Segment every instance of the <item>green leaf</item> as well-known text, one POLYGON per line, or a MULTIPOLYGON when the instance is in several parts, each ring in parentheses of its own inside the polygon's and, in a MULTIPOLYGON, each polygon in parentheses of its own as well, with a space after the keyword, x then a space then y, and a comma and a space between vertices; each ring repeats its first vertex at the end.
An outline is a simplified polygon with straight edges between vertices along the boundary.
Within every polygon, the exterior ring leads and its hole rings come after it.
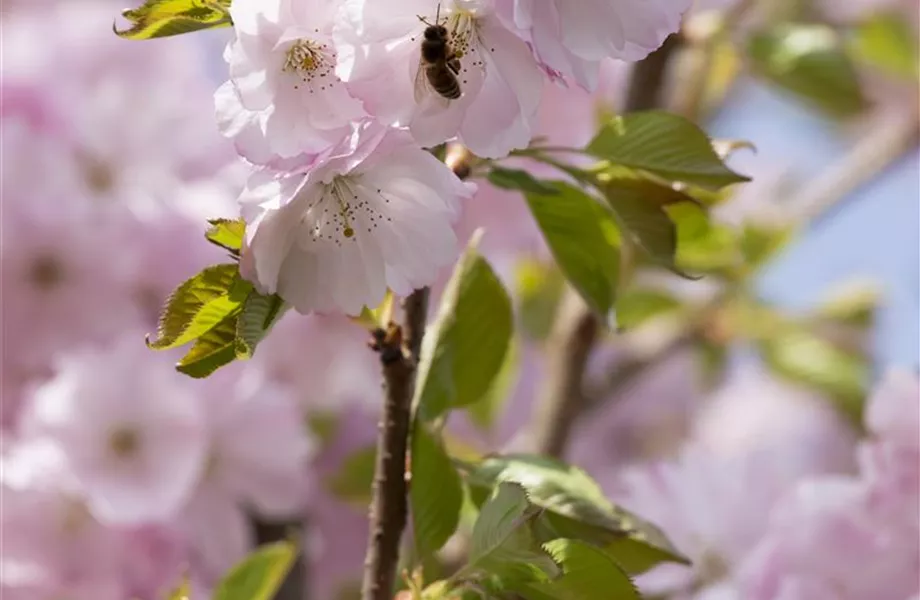
POLYGON ((176 367, 178 371, 195 378, 205 378, 221 367, 231 363, 236 357, 236 346, 237 314, 230 314, 214 327, 200 335, 191 348, 183 358, 179 360, 176 367))
POLYGON ((737 235, 731 227, 711 222, 705 210, 694 204, 685 202, 666 207, 666 211, 677 227, 677 244, 676 263, 683 269, 699 272, 711 272, 739 266, 743 260, 737 235))
POLYGON ((289 307, 279 296, 275 294, 266 296, 252 290, 246 299, 237 320, 235 356, 239 359, 247 359, 252 357, 256 347, 271 328, 289 307))
POLYGON ((616 164, 647 172, 670 181, 678 181, 714 190, 739 182, 749 181, 748 177, 736 173, 727 167, 714 150, 709 139, 701 129, 691 122, 677 115, 660 111, 648 111, 628 114, 613 118, 605 125, 585 149, 588 153, 616 164))
POLYGON ((518 345, 512 337, 500 370, 488 391, 482 398, 466 407, 467 412, 472 422, 482 430, 489 431, 492 427, 496 418, 500 413, 517 380, 519 364, 519 352, 518 345))
POLYGON ((591 308, 605 318, 612 308, 619 279, 620 256, 616 226, 610 214, 593 198, 574 186, 561 182, 552 182, 557 194, 549 195, 534 193, 526 193, 528 204, 558 265, 568 280, 591 308))
POLYGON ((862 409, 871 375, 870 365, 865 357, 843 350, 803 328, 792 326, 781 329, 775 334, 760 342, 760 352, 765 362, 774 372, 790 381, 814 388, 839 402, 841 410, 856 423, 861 422, 862 409))
MULTIPOLYGON (((561 600, 609 600, 613 598, 619 600, 641 600, 641 596, 627 573, 607 554, 597 548, 577 540, 557 539, 546 543, 544 547, 557 563, 561 564, 564 574, 558 579, 547 583, 531 584, 534 588, 554 599, 561 600)), ((529 600, 536 597, 525 592, 524 596, 529 600)))
POLYGON ((501 368, 512 334, 512 315, 511 302, 505 289, 488 264, 476 251, 479 235, 477 231, 455 269, 443 297, 437 318, 423 340, 413 405, 422 421, 432 421, 449 409, 465 406, 480 400, 490 389, 501 368))
POLYGON ((915 32, 904 15, 894 11, 878 11, 873 13, 856 27, 850 43, 850 50, 855 59, 892 76, 907 80, 916 80, 920 71, 920 48, 915 32))
POLYGON ((542 541, 563 537, 580 539, 602 548, 630 573, 639 573, 663 561, 689 564, 688 560, 677 551, 658 528, 628 511, 609 502, 598 486, 587 474, 573 466, 540 456, 513 454, 504 456, 492 456, 473 466, 466 465, 461 470, 474 497, 478 490, 491 489, 499 482, 516 482, 524 486, 532 503, 545 509, 539 520, 542 541))
POLYGON ((260 547, 232 569, 217 586, 213 596, 213 600, 272 600, 282 584, 297 556, 297 547, 292 542, 278 542, 260 547))
POLYGON ((769 227, 753 222, 749 222, 742 225, 739 246, 745 264, 750 270, 762 265, 775 256, 791 238, 793 231, 791 227, 769 227))
POLYGON ((880 291, 875 284, 867 281, 852 281, 829 292, 817 308, 815 316, 825 320, 855 327, 870 327, 873 323, 880 299, 880 291))
POLYGON ((678 298, 666 290, 631 286, 618 297, 616 308, 616 321, 619 327, 624 330, 632 329, 655 317, 674 312, 682 306, 678 298))
POLYGON ((238 256, 242 247, 245 231, 245 222, 241 219, 230 220, 232 219, 219 218, 208 221, 211 226, 206 232, 205 236, 208 241, 231 252, 234 255, 238 256))
POLYGON ((533 177, 529 172, 522 170, 493 166, 488 175, 488 181, 494 186, 505 189, 547 195, 552 195, 558 192, 555 187, 551 182, 542 181, 533 177))
POLYGON ((129 28, 121 31, 113 26, 115 33, 124 38, 137 40, 164 37, 202 30, 230 26, 231 20, 229 12, 230 0, 146 0, 140 8, 124 10, 121 14, 132 24, 129 28))
POLYGON ((494 574, 509 582, 546 581, 561 574, 559 567, 537 542, 531 529, 531 521, 541 512, 531 504, 523 487, 513 483, 503 482, 498 485, 492 498, 483 505, 480 514, 473 528, 469 561, 462 571, 482 571, 494 574))
POLYGON ((515 291, 513 295, 517 302, 516 312, 519 328, 533 341, 543 341, 549 336, 553 320, 565 287, 565 277, 554 262, 545 262, 533 259, 522 258, 515 267, 515 291))
POLYGON ((432 554, 441 548, 454 533, 458 526, 463 498, 463 492, 461 480, 442 443, 428 428, 425 423, 416 422, 412 438, 410 495, 414 533, 418 551, 423 557, 432 554))
POLYGON ((695 203, 691 197, 681 192, 648 180, 636 179, 612 179, 604 183, 604 194, 622 231, 653 261, 684 277, 693 278, 679 269, 676 264, 678 244, 677 227, 664 207, 680 203, 695 203))
POLYGON ((147 341, 149 347, 158 350, 174 348, 192 341, 240 310, 242 304, 252 285, 239 278, 239 269, 237 264, 222 264, 206 268, 200 273, 181 284, 169 297, 159 319, 157 339, 147 341))
POLYGON ((354 451, 345 458, 335 473, 326 478, 325 484, 330 492, 340 499, 347 503, 363 510, 367 507, 370 501, 376 460, 376 447, 372 445, 354 451))
POLYGON ((856 70, 845 50, 840 36, 830 26, 819 24, 799 24, 790 23, 780 25, 768 30, 757 32, 748 39, 748 55, 755 71, 781 88, 790 92, 833 116, 846 117, 860 112, 867 108, 868 102, 862 92, 856 70))

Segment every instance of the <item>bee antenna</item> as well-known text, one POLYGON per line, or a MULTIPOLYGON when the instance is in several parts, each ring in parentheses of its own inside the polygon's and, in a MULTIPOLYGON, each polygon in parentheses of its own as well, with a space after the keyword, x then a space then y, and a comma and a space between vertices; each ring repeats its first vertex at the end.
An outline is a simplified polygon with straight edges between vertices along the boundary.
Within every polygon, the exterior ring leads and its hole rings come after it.
POLYGON ((437 7, 436 14, 436 22, 435 20, 436 25, 440 25, 440 23, 439 16, 441 3, 439 2, 437 7))

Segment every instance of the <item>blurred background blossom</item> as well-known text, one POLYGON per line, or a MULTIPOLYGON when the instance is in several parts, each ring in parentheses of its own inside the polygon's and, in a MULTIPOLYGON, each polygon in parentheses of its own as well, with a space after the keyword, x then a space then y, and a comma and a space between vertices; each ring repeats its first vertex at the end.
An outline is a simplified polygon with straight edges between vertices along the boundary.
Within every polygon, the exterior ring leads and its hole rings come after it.
MULTIPOLYGON (((106 0, 46 0, 4 3, 0 124, 3 145, 0 250, 2 552, 0 584, 4 598, 162 598, 184 572, 204 591, 259 539, 261 524, 303 522, 311 599, 350 598, 364 557, 368 479, 382 382, 363 329, 339 317, 286 315, 248 363, 235 363, 208 381, 191 380, 171 369, 177 355, 147 351, 143 335, 155 329, 157 309, 175 285, 222 256, 202 240, 206 218, 236 215, 235 200, 248 170, 217 130, 212 95, 226 75, 220 53, 228 38, 224 31, 145 42, 122 41, 110 31, 119 7, 106 0)), ((701 115, 716 138, 754 141, 756 152, 737 150, 729 162, 755 179, 714 211, 716 221, 776 246, 751 273, 715 276, 696 283, 663 278, 650 270, 637 273, 635 302, 618 310, 637 324, 624 334, 610 333, 590 365, 590 407, 575 424, 568 457, 596 477, 611 497, 659 524, 696 565, 663 567, 639 579, 651 597, 768 600, 906 600, 920 593, 917 505, 920 500, 920 394, 916 372, 920 356, 920 182, 916 136, 917 80, 866 66, 858 74, 871 107, 841 123, 819 88, 817 105, 788 94, 776 80, 752 74, 764 66, 719 47, 701 115), (899 151, 861 184, 813 207, 797 200, 824 200, 819 174, 851 171, 889 147, 899 151), (859 149, 886 127, 902 134, 860 156, 859 149), (853 278, 870 279, 871 286, 840 288, 853 278)), ((505 394, 482 414, 451 420, 452 443, 481 450, 527 446, 527 424, 546 374, 545 353, 563 282, 521 196, 483 183, 456 227, 461 240, 485 226, 482 249, 514 296, 520 333, 505 394)), ((600 119, 620 105, 628 69, 608 61, 596 94, 548 85, 536 133, 555 145, 583 145, 600 119)), ((869 0, 856 3, 761 3, 737 31, 750 31, 775 18, 854 24, 892 14, 916 41, 916 2, 869 0)), ((700 28, 707 16, 734 4, 698 1, 689 22, 700 28)), ((726 248, 701 246, 693 257, 708 267, 726 248)))

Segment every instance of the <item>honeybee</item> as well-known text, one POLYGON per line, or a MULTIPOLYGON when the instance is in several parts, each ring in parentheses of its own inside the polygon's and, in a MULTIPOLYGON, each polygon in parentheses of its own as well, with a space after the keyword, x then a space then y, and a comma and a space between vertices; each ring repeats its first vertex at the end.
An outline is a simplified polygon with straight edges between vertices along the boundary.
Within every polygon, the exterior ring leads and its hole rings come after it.
POLYGON ((448 30, 439 20, 440 4, 439 4, 434 25, 419 17, 426 25, 421 46, 421 57, 415 84, 415 100, 421 103, 429 87, 444 99, 449 101, 459 98, 462 93, 458 76, 461 70, 460 55, 452 47, 448 30))

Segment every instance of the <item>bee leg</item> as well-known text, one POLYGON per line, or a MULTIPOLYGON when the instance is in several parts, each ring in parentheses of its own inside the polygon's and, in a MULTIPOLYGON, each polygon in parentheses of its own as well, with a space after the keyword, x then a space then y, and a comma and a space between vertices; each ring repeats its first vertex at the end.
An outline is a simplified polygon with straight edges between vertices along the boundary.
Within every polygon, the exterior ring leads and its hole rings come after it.
POLYGON ((455 73, 453 74, 459 74, 461 69, 461 64, 459 58, 454 57, 447 62, 448 67, 455 73))

